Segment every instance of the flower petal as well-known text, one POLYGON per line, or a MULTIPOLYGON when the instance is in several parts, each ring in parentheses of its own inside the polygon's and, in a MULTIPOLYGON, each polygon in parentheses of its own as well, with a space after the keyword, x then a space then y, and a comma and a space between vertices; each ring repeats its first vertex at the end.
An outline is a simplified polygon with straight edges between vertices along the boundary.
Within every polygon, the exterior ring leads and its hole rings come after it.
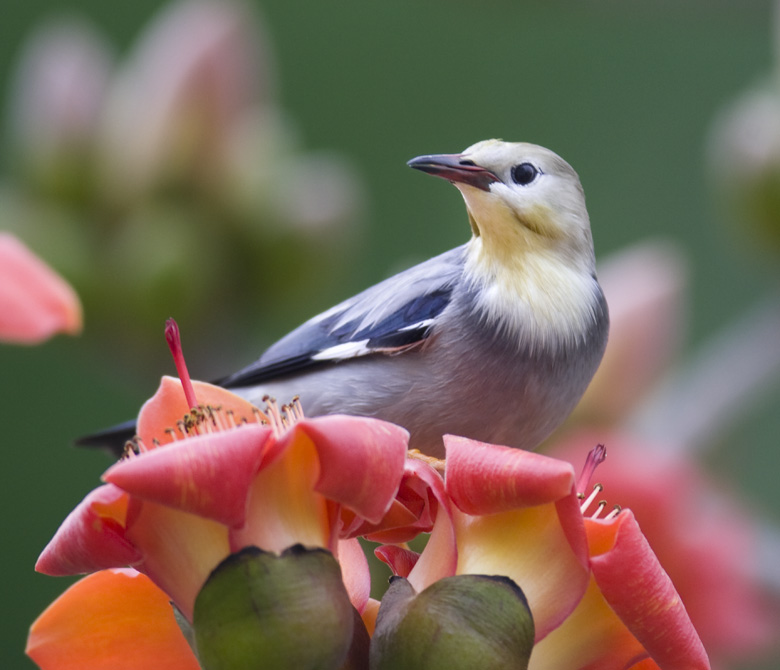
POLYGON ((596 582, 614 611, 659 665, 670 670, 691 670, 710 667, 707 655, 681 600, 668 576, 663 570, 630 511, 626 510, 610 521, 586 520, 588 536, 592 550, 591 565, 596 582))
POLYGON ((529 670, 559 670, 564 667, 573 670, 624 670, 636 662, 647 657, 647 652, 616 615, 604 598, 592 574, 587 590, 575 609, 567 619, 535 646, 529 670))
POLYGON ((404 472, 395 498, 391 506, 378 524, 363 523, 353 534, 362 535, 372 541, 383 543, 396 544, 410 541, 422 532, 428 533, 433 529, 437 514, 439 500, 448 500, 440 475, 429 466, 416 459, 408 458, 404 464, 404 472))
POLYGON ((540 640, 563 621, 574 610, 588 584, 588 563, 587 542, 578 503, 573 490, 575 480, 573 467, 569 463, 537 454, 453 436, 444 436, 447 458, 445 485, 454 505, 453 515, 458 551, 457 574, 488 574, 508 576, 516 582, 528 599, 536 626, 536 639, 540 640))
MULTIPOLYGON (((156 443, 166 444, 177 438, 170 432, 190 411, 180 381, 175 377, 164 376, 154 396, 145 402, 140 411, 137 424, 137 432, 146 448, 152 449, 156 443)), ((257 422, 256 415, 259 410, 242 398, 218 386, 193 380, 193 386, 199 405, 222 409, 221 414, 227 417, 228 412, 232 412, 236 425, 244 420, 250 423, 257 422)))
POLYGON ((436 520, 426 547, 409 574, 408 579, 410 583, 417 591, 421 591, 437 580, 455 575, 458 558, 458 550, 453 519, 454 510, 446 493, 444 483, 439 473, 427 464, 414 459, 409 459, 406 468, 427 485, 437 504, 436 520))
POLYGON ((132 569, 101 571, 86 577, 72 586, 44 611, 31 627, 26 652, 42 670, 131 670, 159 667, 168 670, 199 670, 199 666, 177 624, 167 595, 154 586, 149 579, 132 569))
POLYGON ((541 639, 564 621, 575 608, 585 592, 589 577, 587 566, 573 549, 561 524, 557 505, 547 504, 484 516, 470 516, 454 508, 453 513, 458 550, 457 574, 504 575, 513 580, 526 594, 536 625, 536 640, 541 639))
POLYGON ((269 427, 253 424, 221 432, 197 436, 121 461, 113 466, 103 475, 103 479, 121 488, 133 496, 218 521, 232 527, 242 526, 245 522, 248 493, 263 456, 263 448, 272 431, 269 427))
POLYGON ((488 444, 457 436, 445 435, 444 440, 447 455, 446 480, 447 491, 455 505, 464 512, 474 515, 489 514, 530 506, 553 502, 569 495, 575 482, 574 467, 567 462, 531 452, 488 444))
POLYGON ((320 464, 320 474, 315 487, 324 496, 346 506, 370 522, 378 522, 388 510, 398 489, 402 477, 409 436, 408 431, 396 425, 376 419, 338 415, 333 415, 300 421, 289 432, 304 431, 317 447, 320 464))
POLYGON ((136 564, 142 560, 142 553, 125 537, 125 524, 129 497, 115 486, 108 484, 93 490, 84 499, 68 516, 40 555, 35 568, 39 572, 53 576, 80 574, 110 568, 136 564))
POLYGON ((383 545, 375 549, 375 554, 377 558, 389 566, 395 576, 407 578, 413 568, 419 559, 420 554, 414 551, 395 545, 383 545))
POLYGON ((11 233, 0 233, 0 341, 28 344, 36 344, 59 332, 77 334, 82 329, 82 310, 77 295, 67 283, 11 233))
POLYGON ((304 431, 288 431, 283 449, 277 450, 277 445, 270 444, 265 460, 250 487, 246 526, 231 531, 230 539, 232 550, 236 551, 243 547, 253 545, 270 552, 280 552, 295 544, 301 544, 308 548, 320 547, 335 551, 330 514, 326 499, 313 489, 320 476, 320 464, 316 446, 304 431))
POLYGON ((185 616, 191 620, 195 598, 214 567, 229 554, 228 529, 217 522, 165 506, 133 499, 128 512, 127 538, 143 552, 144 559, 137 568, 151 578, 176 604, 185 616))
POLYGON ((365 554, 358 540, 356 538, 338 541, 338 553, 336 557, 341 567, 342 578, 351 602, 357 611, 362 614, 370 597, 371 579, 368 562, 365 554))

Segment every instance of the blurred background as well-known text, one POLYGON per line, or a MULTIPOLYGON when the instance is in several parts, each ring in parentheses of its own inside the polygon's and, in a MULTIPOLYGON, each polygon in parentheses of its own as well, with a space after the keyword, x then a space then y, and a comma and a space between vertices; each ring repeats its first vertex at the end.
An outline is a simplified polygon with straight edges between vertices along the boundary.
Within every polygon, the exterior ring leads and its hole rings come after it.
MULTIPOLYGON (((764 540, 780 522, 780 413, 778 291, 780 272, 780 36, 770 0, 627 1, 454 3, 401 0, 392 3, 190 2, 32 2, 7 5, 0 27, 0 228, 13 232, 74 285, 84 305, 84 333, 31 348, 0 343, 3 559, 1 668, 33 668, 22 652, 28 625, 70 582, 34 574, 34 560, 65 516, 97 482, 110 460, 106 454, 73 449, 73 438, 134 416, 164 374, 174 373, 163 337, 164 318, 177 317, 192 376, 209 380, 255 359, 264 347, 306 318, 390 274, 468 240, 469 230, 461 198, 451 186, 407 169, 404 161, 424 153, 455 152, 490 136, 542 144, 561 154, 578 171, 586 192, 598 258, 605 260, 647 240, 665 240, 660 259, 635 290, 674 278, 666 311, 639 310, 626 348, 633 360, 651 361, 636 401, 613 414, 593 406, 579 412, 596 432, 608 423, 692 455, 716 489, 729 490, 764 540), (717 366, 734 350, 739 361, 741 333, 761 330, 746 380, 717 366)), ((717 668, 777 668, 780 653, 757 641, 753 649, 718 655, 717 668)), ((767 594, 780 583, 765 554, 737 547, 738 560, 757 565, 755 581, 767 594)), ((669 487, 667 501, 683 495, 669 487)))

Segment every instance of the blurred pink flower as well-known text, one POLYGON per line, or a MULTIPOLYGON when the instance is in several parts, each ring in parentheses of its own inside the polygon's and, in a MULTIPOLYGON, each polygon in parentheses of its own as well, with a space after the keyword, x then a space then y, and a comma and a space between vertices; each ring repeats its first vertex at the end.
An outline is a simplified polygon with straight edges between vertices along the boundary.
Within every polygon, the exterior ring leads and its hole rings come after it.
POLYGON ((248 5, 241 2, 204 0, 180 0, 166 6, 144 32, 112 82, 103 119, 100 145, 103 174, 108 190, 121 198, 137 197, 162 184, 192 182, 210 190, 222 189, 233 132, 246 122, 247 115, 256 113, 257 105, 273 100, 272 66, 261 26, 248 5))
POLYGON ((79 180, 90 179, 85 172, 95 148, 96 134, 113 65, 113 58, 109 47, 95 29, 86 21, 75 16, 47 22, 37 29, 25 45, 14 77, 12 90, 9 96, 11 135, 17 159, 22 162, 26 177, 47 192, 68 197, 71 191, 80 189, 79 180))
POLYGON ((603 360, 581 401, 575 410, 569 423, 586 421, 592 424, 612 424, 626 415, 662 377, 679 352, 685 328, 685 302, 687 290, 687 266, 685 258, 671 242, 652 240, 635 244, 606 258, 598 267, 598 276, 608 302, 610 315, 610 335, 603 360))
POLYGON ((27 344, 36 344, 59 332, 77 334, 82 328, 81 306, 77 296, 69 285, 13 235, 0 232, 0 341, 27 344))

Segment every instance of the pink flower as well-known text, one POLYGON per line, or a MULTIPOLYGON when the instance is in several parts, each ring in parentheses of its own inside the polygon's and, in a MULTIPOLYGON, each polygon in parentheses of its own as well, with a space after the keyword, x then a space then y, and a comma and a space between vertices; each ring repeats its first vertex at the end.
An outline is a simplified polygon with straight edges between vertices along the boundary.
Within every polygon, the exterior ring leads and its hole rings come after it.
MULTIPOLYGON (((540 455, 446 435, 447 456, 445 478, 430 486, 438 501, 438 511, 430 541, 419 557, 400 547, 383 547, 377 552, 419 592, 442 576, 441 565, 451 566, 448 574, 480 574, 509 576, 526 595, 536 628, 536 642, 529 667, 533 670, 560 668, 628 668, 648 658, 664 668, 710 668, 707 656, 680 599, 628 510, 601 518, 584 519, 575 485, 574 468, 567 462, 540 455)), ((439 476, 429 469, 428 479, 439 476)))
POLYGON ((69 285, 13 235, 0 232, 0 341, 28 344, 36 344, 59 332, 74 334, 80 332, 82 325, 81 307, 77 296, 69 285))
POLYGON ((408 435, 402 428, 377 420, 336 415, 306 420, 294 406, 284 416, 272 408, 267 416, 245 401, 220 388, 198 382, 193 385, 201 409, 190 411, 178 381, 165 377, 155 396, 142 407, 138 423, 140 453, 122 460, 104 473, 106 484, 91 492, 64 522, 39 559, 35 569, 51 575, 73 574, 131 565, 151 578, 189 618, 195 597, 213 568, 230 554, 251 545, 276 553, 296 543, 328 549, 340 560, 352 602, 360 612, 367 602, 369 587, 368 567, 355 539, 348 539, 344 520, 364 519, 369 523, 379 523, 392 503, 402 475, 408 435), (270 426, 257 422, 268 418, 270 426))
MULTIPOLYGON (((724 662, 746 658, 768 647, 776 637, 777 622, 762 594, 757 577, 757 527, 748 512, 740 507, 738 501, 705 477, 703 471, 683 455, 616 433, 597 436, 608 444, 609 456, 599 469, 598 478, 612 498, 630 506, 644 534, 684 602, 692 621, 711 657, 724 662)), ((552 454, 575 463, 581 461, 597 435, 582 431, 573 435, 555 448, 552 454)))

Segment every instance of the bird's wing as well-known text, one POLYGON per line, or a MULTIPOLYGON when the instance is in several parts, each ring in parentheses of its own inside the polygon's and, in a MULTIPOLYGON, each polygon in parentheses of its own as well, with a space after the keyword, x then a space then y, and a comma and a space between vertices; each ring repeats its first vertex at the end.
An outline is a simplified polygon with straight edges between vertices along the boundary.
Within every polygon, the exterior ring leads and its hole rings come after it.
POLYGON ((314 366, 377 353, 396 353, 419 344, 430 335, 436 319, 450 302, 453 290, 462 274, 465 248, 461 246, 400 273, 364 291, 306 322, 273 345, 253 364, 217 382, 228 388, 248 386, 289 374, 298 373, 314 366))

